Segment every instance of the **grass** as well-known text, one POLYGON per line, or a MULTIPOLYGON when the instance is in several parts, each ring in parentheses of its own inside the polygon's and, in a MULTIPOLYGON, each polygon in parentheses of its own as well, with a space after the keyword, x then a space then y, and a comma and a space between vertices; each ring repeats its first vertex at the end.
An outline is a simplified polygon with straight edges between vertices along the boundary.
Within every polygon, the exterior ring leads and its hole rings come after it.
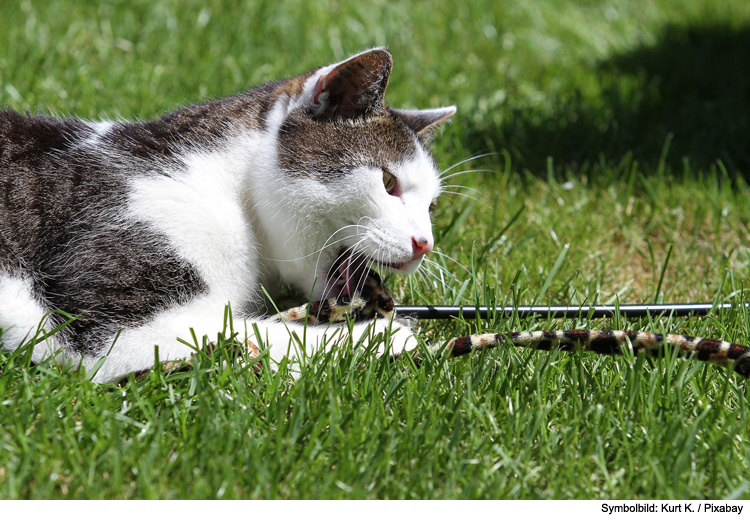
MULTIPOLYGON (((406 2, 31 2, 27 0, 0 6, 0 105, 80 117, 150 117, 189 102, 237 92, 268 79, 298 73, 373 45, 388 44, 396 59, 388 102, 405 108, 457 103, 460 115, 433 144, 441 165, 458 174, 439 208, 434 229, 442 255, 418 277, 390 280, 401 302, 504 304, 667 301, 746 301, 750 272, 748 190, 747 54, 750 7, 745 1, 614 1, 433 2, 430 9, 406 2)), ((95 386, 83 371, 60 372, 51 365, 29 366, 26 350, 0 350, 0 497, 5 498, 694 498, 750 498, 750 424, 748 383, 725 369, 675 359, 611 358, 592 354, 502 349, 451 362, 427 357, 421 367, 375 359, 370 351, 345 346, 312 359, 299 380, 291 381, 286 364, 257 376, 228 357, 204 358, 189 372, 129 379, 123 387, 95 386)), ((421 330, 430 342, 485 329, 614 328, 676 332, 750 343, 750 314, 739 308, 699 318, 533 321, 505 320, 424 323, 421 330)))

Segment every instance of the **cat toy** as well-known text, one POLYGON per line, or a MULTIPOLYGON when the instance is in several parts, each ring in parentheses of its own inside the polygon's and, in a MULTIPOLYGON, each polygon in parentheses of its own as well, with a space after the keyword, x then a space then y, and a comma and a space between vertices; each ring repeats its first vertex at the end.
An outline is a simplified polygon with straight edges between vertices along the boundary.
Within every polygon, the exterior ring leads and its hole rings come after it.
MULTIPOLYGON (((725 341, 683 335, 611 330, 562 330, 558 331, 544 331, 476 334, 451 339, 446 346, 452 356, 456 357, 487 348, 494 348, 508 342, 516 346, 548 350, 555 348, 570 350, 578 348, 606 355, 620 355, 622 347, 632 346, 633 351, 657 355, 666 348, 675 348, 679 357, 696 359, 724 366, 732 362, 736 372, 745 377, 750 377, 750 347, 725 341)), ((567 318, 584 316, 592 319, 597 318, 613 317, 616 313, 633 317, 655 317, 663 315, 686 316, 704 315, 713 310, 727 310, 733 308, 732 304, 689 303, 679 304, 572 306, 519 306, 515 307, 461 306, 395 306, 395 316, 405 316, 423 319, 449 319, 461 316, 468 319, 479 317, 485 319, 493 315, 528 317, 567 318)))
MULTIPOLYGON (((499 306, 495 307, 483 306, 431 305, 395 305, 396 316, 402 316, 428 320, 441 320, 457 318, 461 316, 466 319, 473 319, 477 318, 486 319, 492 316, 545 317, 556 319, 584 316, 594 319, 613 317, 617 312, 625 316, 638 317, 657 317, 662 315, 687 316, 696 316, 705 315, 714 310, 728 310, 735 306, 730 303, 719 304, 705 303, 686 303, 682 304, 654 304, 569 306, 561 305, 539 306, 499 306)), ((750 302, 744 306, 750 307, 750 302)))
MULTIPOLYGON (((371 270, 361 291, 350 297, 320 301, 281 312, 275 316, 288 322, 304 322, 308 324, 324 324, 343 321, 349 316, 361 320, 377 317, 429 319, 474 318, 488 318, 493 315, 528 317, 566 318, 585 316, 591 318, 613 317, 617 313, 637 317, 648 316, 653 317, 668 314, 677 316, 704 315, 713 310, 726 310, 732 308, 733 304, 676 304, 573 306, 526 306, 508 307, 468 306, 396 305, 389 290, 376 273, 371 270)), ((623 347, 631 347, 634 352, 642 352, 652 356, 662 355, 665 349, 675 350, 678 357, 703 361, 723 366, 733 365, 734 371, 745 377, 750 377, 750 347, 721 340, 682 335, 612 330, 558 330, 476 334, 452 338, 447 343, 431 347, 434 353, 445 351, 453 358, 506 344, 543 350, 586 350, 605 355, 621 355, 623 347)), ((744 308, 750 308, 750 304, 744 304, 744 308)))

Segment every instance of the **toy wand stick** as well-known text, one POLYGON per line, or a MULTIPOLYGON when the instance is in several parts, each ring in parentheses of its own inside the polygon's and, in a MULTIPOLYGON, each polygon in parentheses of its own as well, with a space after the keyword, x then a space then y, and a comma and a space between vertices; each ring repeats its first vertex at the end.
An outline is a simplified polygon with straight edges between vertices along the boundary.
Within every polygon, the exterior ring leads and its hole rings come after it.
POLYGON ((538 317, 559 318, 572 318, 576 317, 597 318, 613 317, 618 310, 620 314, 633 317, 658 316, 662 315, 689 316, 705 315, 711 311, 729 310, 733 307, 741 307, 750 308, 750 303, 734 305, 730 303, 717 304, 707 303, 688 303, 684 304, 655 304, 633 305, 600 305, 566 306, 562 305, 544 306, 504 306, 490 307, 486 306, 428 305, 395 305, 396 315, 412 317, 425 320, 451 319, 462 315, 465 319, 488 318, 493 314, 500 316, 538 317))

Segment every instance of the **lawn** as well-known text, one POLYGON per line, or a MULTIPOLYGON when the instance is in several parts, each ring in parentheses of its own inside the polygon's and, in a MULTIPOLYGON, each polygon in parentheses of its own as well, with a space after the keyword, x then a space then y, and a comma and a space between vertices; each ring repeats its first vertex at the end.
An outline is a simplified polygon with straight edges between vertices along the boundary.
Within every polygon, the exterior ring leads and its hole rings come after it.
MULTIPOLYGON (((457 104, 459 114, 434 142, 433 152, 451 180, 434 219, 439 252, 417 277, 388 279, 403 303, 527 304, 747 301, 750 272, 750 143, 750 4, 744 0, 646 1, 480 0, 459 6, 453 1, 373 1, 183 2, 158 0, 21 2, 0 5, 0 107, 88 118, 150 118, 189 103, 239 92, 268 80, 296 74, 377 45, 388 45, 396 60, 387 98, 392 106, 410 108, 457 104)), ((315 356, 294 382, 286 365, 265 365, 261 376, 219 354, 182 373, 131 378, 121 387, 93 385, 84 371, 60 372, 51 365, 29 366, 26 350, 0 350, 0 498, 580 498, 585 499, 750 498, 750 394, 747 380, 725 369, 673 358, 602 357, 587 353, 502 348, 453 361, 424 355, 422 365, 376 359, 371 351, 344 346, 330 354, 315 356)), ((739 308, 698 318, 451 321, 420 325, 426 343, 474 332, 564 328, 614 328, 690 334, 750 343, 750 311, 739 308)))

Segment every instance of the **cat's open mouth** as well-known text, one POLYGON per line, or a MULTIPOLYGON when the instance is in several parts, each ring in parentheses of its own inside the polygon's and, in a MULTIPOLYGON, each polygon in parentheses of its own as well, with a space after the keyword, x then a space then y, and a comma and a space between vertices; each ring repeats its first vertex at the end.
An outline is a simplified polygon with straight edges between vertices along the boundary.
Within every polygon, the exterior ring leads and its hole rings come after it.
POLYGON ((327 284, 325 298, 338 298, 351 295, 363 289, 368 273, 373 265, 386 269, 396 271, 404 271, 409 264, 408 262, 400 263, 387 263, 359 254, 354 253, 351 248, 343 248, 327 273, 327 284))

